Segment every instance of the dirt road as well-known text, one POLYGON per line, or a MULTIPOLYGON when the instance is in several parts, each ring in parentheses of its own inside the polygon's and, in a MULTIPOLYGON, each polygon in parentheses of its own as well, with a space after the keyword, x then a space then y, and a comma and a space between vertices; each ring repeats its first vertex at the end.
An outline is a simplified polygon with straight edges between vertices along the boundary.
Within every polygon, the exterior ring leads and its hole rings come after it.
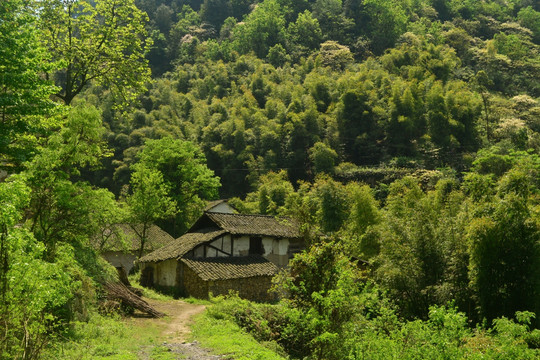
MULTIPOLYGON (((189 326, 194 315, 201 313, 205 310, 205 305, 200 305, 190 304, 180 300, 161 301, 146 299, 156 310, 166 313, 168 317, 157 319, 141 316, 131 319, 136 326, 152 325, 161 330, 160 338, 162 339, 162 343, 156 346, 167 348, 176 359, 201 360, 210 360, 223 359, 219 356, 210 354, 208 350, 201 348, 197 342, 188 343, 190 332, 189 326)), ((152 360, 151 355, 154 347, 143 348, 139 354, 139 359, 144 360, 152 360)))

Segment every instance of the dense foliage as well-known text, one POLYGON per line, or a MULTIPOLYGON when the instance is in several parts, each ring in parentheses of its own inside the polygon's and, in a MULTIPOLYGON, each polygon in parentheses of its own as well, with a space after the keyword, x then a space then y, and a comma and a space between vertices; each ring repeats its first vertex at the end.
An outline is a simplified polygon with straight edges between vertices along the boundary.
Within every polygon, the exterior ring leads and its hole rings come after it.
POLYGON ((139 254, 143 251, 149 226, 155 222, 175 236, 188 229, 209 200, 227 196, 240 212, 292 216, 299 220, 310 247, 292 261, 291 272, 276 278, 276 290, 285 298, 277 305, 256 305, 233 299, 215 308, 216 316, 231 316, 242 326, 295 358, 537 358, 540 297, 540 7, 535 1, 379 0, 44 0, 40 1, 10 0, 0 4, 0 358, 38 358, 51 339, 65 331, 73 320, 87 320, 100 294, 100 283, 113 276, 97 254, 122 224, 141 225, 139 254))
MULTIPOLYGON (((475 152, 486 145, 502 142, 508 148, 523 150, 539 148, 538 112, 539 45, 535 34, 539 11, 525 2, 503 7, 494 2, 464 6, 454 2, 327 1, 299 2, 271 0, 249 5, 248 1, 209 1, 188 3, 177 1, 140 1, 139 5, 151 16, 148 31, 156 39, 148 57, 155 74, 160 75, 141 99, 141 107, 118 122, 109 100, 101 101, 110 131, 108 138, 115 155, 99 175, 100 184, 118 193, 118 183, 129 183, 128 168, 134 160, 133 154, 146 140, 172 136, 200 144, 211 168, 223 179, 222 196, 243 195, 255 186, 259 175, 285 168, 293 185, 299 180, 312 181, 318 172, 332 172, 333 166, 348 162, 364 167, 384 166, 434 169, 440 167, 450 167, 460 172, 469 169, 475 152)), ((95 88, 86 95, 97 102, 96 96, 106 96, 102 89, 95 88)), ((370 181, 358 172, 357 180, 370 181)))

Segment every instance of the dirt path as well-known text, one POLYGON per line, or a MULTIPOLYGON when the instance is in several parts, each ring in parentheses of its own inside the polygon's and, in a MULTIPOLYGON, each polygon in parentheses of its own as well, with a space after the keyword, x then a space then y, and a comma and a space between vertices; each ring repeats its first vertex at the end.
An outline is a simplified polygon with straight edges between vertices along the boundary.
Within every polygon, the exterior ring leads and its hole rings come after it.
MULTIPOLYGON (((190 326, 193 316, 202 312, 205 310, 205 305, 200 305, 190 304, 180 300, 164 301, 145 299, 151 305, 159 311, 167 314, 167 317, 159 319, 149 318, 141 315, 137 316, 131 320, 138 326, 150 325, 151 324, 162 330, 160 335, 162 342, 159 346, 167 348, 177 359, 200 360, 212 360, 221 359, 221 357, 216 355, 211 355, 209 351, 200 347, 197 342, 188 343, 190 332, 190 326)), ((141 349, 138 357, 142 360, 151 360, 152 347, 141 349)))
POLYGON ((166 326, 162 334, 162 335, 167 343, 180 343, 185 342, 189 339, 190 331, 189 325, 193 316, 202 312, 205 310, 205 305, 200 305, 190 304, 180 300, 175 300, 167 302, 151 300, 147 300, 150 304, 159 311, 167 314, 167 318, 155 319, 152 321, 162 323, 166 326))

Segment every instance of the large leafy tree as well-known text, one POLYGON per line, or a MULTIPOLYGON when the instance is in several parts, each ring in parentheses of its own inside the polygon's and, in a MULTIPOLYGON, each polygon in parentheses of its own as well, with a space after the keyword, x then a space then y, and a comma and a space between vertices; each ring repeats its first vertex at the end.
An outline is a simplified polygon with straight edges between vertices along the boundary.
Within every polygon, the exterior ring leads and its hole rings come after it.
POLYGON ((140 239, 138 257, 142 256, 146 246, 149 228, 157 221, 173 217, 176 211, 176 203, 168 194, 169 189, 164 183, 163 176, 161 172, 157 170, 148 168, 139 164, 135 164, 133 173, 131 179, 132 194, 126 198, 129 209, 129 218, 133 229, 140 239))
POLYGON ((95 189, 87 183, 76 181, 81 169, 87 166, 92 167, 98 165, 101 158, 107 154, 102 139, 104 132, 99 111, 85 103, 71 109, 67 115, 65 127, 49 138, 46 145, 34 159, 26 165, 26 182, 32 191, 27 215, 30 228, 37 240, 45 245, 45 257, 51 261, 56 258, 58 246, 64 242, 76 246, 87 247, 89 238, 99 230, 99 217, 110 196, 108 192, 95 189))
POLYGON ((297 20, 289 24, 287 31, 287 35, 290 42, 297 47, 300 53, 306 52, 318 48, 322 39, 322 34, 319 22, 316 18, 313 17, 312 13, 306 10, 305 12, 299 14, 297 20))
POLYGON ((44 140, 45 145, 33 159, 25 164, 26 170, 20 174, 10 176, 6 182, 0 184, 0 274, 0 325, 3 330, 0 336, 0 359, 37 359, 49 339, 51 333, 60 326, 60 320, 67 320, 76 313, 84 317, 86 302, 90 300, 93 283, 89 276, 98 281, 104 279, 106 271, 91 248, 90 238, 98 232, 103 223, 110 223, 109 217, 115 205, 114 196, 105 189, 96 189, 86 183, 76 180, 82 167, 96 165, 103 154, 103 129, 99 112, 93 107, 84 104, 70 110, 64 122, 65 126, 44 140), (68 305, 72 298, 78 299, 68 305))
POLYGON ((58 68, 52 75, 55 82, 60 88, 56 95, 68 105, 92 80, 112 88, 123 101, 130 100, 132 96, 143 90, 149 77, 149 71, 144 54, 151 45, 145 29, 146 15, 137 8, 132 0, 97 0, 93 2, 82 0, 46 0, 41 3, 40 14, 41 27, 44 41, 58 68))
POLYGON ((35 26, 35 19, 32 15, 31 10, 22 0, 2 1, 0 5, 0 167, 10 167, 28 159, 34 148, 36 136, 41 135, 46 128, 42 115, 49 113, 55 105, 49 100, 49 95, 54 92, 54 88, 50 82, 44 80, 40 75, 45 69, 46 55, 44 49, 39 43, 35 26))
POLYGON ((497 194, 492 200, 479 207, 479 215, 470 225, 467 233, 470 244, 470 279, 478 302, 480 315, 488 320, 492 320, 500 316, 511 316, 517 311, 529 310, 538 312, 540 307, 539 298, 540 286, 538 280, 540 268, 540 249, 539 244, 540 228, 537 205, 530 191, 535 189, 528 173, 533 173, 536 179, 538 173, 521 163, 504 175, 499 181, 497 194))
POLYGON ((285 25, 284 10, 276 0, 267 0, 257 6, 255 10, 246 17, 244 22, 236 26, 234 30, 234 45, 237 50, 242 53, 246 53, 253 51, 258 57, 263 58, 268 54, 268 50, 273 46, 277 44, 284 44, 285 40, 285 25))
POLYGON ((80 283, 74 279, 68 268, 74 266, 69 254, 64 252, 62 258, 55 262, 43 261, 44 246, 36 240, 28 229, 20 225, 30 197, 30 190, 21 177, 13 178, 0 184, 0 326, 2 330, 0 337, 0 359, 37 359, 49 340, 50 334, 58 324, 54 311, 65 305, 79 289, 80 283))
POLYGON ((206 204, 204 200, 211 200, 217 197, 220 184, 219 178, 206 166, 206 158, 200 149, 191 142, 169 138, 163 138, 158 140, 148 140, 139 155, 139 161, 137 166, 157 171, 161 174, 164 186, 169 189, 168 194, 177 204, 178 210, 175 220, 170 231, 176 235, 186 230, 199 215, 206 204))
POLYGON ((427 317, 429 306, 435 303, 442 304, 453 299, 464 310, 470 310, 467 273, 468 258, 466 254, 465 231, 466 225, 470 222, 469 205, 461 192, 454 190, 457 185, 453 180, 445 179, 438 182, 436 189, 426 194, 422 191, 415 178, 407 177, 392 183, 381 223, 374 230, 378 233, 380 250, 379 254, 374 260, 376 277, 383 287, 388 290, 399 306, 403 315, 411 317, 427 317))

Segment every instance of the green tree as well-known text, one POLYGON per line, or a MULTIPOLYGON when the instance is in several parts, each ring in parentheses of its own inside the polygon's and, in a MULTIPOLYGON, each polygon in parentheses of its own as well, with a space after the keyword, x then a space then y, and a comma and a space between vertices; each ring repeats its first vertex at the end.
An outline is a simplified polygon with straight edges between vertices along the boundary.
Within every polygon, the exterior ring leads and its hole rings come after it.
POLYGON ((380 223, 382 219, 382 215, 377 200, 375 200, 372 189, 367 185, 362 185, 354 182, 347 184, 347 189, 350 195, 351 207, 345 230, 342 236, 344 239, 344 248, 351 254, 363 259, 368 259, 378 254, 379 250, 379 245, 373 234, 368 232, 374 226, 380 223))
POLYGON ((145 249, 148 238, 148 229, 159 220, 164 220, 175 217, 176 209, 176 203, 170 196, 169 189, 164 182, 162 173, 157 170, 148 168, 140 164, 135 164, 133 167, 134 171, 131 177, 131 194, 126 197, 126 202, 128 206, 128 214, 129 222, 140 240, 139 244, 138 257, 142 257, 145 249))
POLYGON ((288 180, 288 176, 286 170, 282 170, 276 173, 270 172, 261 176, 258 181, 257 190, 247 195, 245 201, 241 204, 247 212, 278 216, 286 214, 287 210, 287 200, 294 193, 294 189, 292 185, 288 180))
POLYGON ((387 145, 390 147, 389 152, 396 155, 408 156, 415 155, 417 150, 416 141, 424 134, 425 118, 423 114, 424 110, 422 97, 417 84, 406 82, 401 83, 395 82, 393 86, 392 96, 390 101, 391 109, 390 118, 386 129, 387 135, 387 145))
POLYGON ((346 189, 342 184, 335 181, 326 175, 323 175, 317 179, 313 186, 311 193, 315 198, 318 204, 317 214, 316 215, 322 231, 326 233, 335 232, 341 229, 348 217, 350 205, 350 199, 346 189))
POLYGON ((234 47, 241 53, 247 53, 252 51, 260 58, 265 58, 270 48, 275 45, 285 43, 285 22, 283 9, 276 0, 265 0, 257 6, 255 10, 247 16, 242 24, 238 24, 234 29, 234 47))
POLYGON ((231 9, 230 8, 230 0, 204 0, 201 6, 200 15, 202 20, 211 24, 217 29, 219 30, 225 19, 230 16, 231 9))
POLYGON ((405 32, 407 21, 407 17, 401 3, 390 0, 377 1, 375 0, 363 0, 364 10, 369 19, 366 30, 371 40, 374 54, 382 54, 384 50, 393 46, 400 35, 405 32))
POLYGON ((69 110, 64 128, 50 137, 46 145, 41 151, 26 167, 27 184, 32 191, 28 213, 30 228, 36 239, 45 245, 45 257, 53 262, 56 257, 58 244, 68 244, 85 247, 90 247, 88 239, 98 231, 98 215, 103 208, 101 204, 106 204, 102 197, 106 197, 108 192, 96 190, 86 183, 73 180, 80 175, 81 168, 98 166, 102 157, 108 155, 103 138, 104 132, 99 111, 90 105, 83 103, 69 110))
POLYGON ((375 144, 377 140, 381 135, 381 130, 377 127, 376 115, 373 110, 368 91, 364 90, 361 84, 355 90, 351 90, 344 92, 337 106, 337 124, 339 131, 340 140, 343 145, 345 152, 350 158, 350 160, 357 164, 365 164, 376 163, 380 155, 380 151, 375 144))
POLYGON ((351 32, 354 26, 354 20, 347 17, 344 15, 342 7, 342 0, 316 0, 312 6, 313 15, 318 21, 320 25, 324 39, 347 44, 350 44, 350 40, 348 36, 351 32))
POLYGON ((450 137, 451 131, 450 122, 447 115, 446 107, 442 85, 443 84, 437 83, 430 89, 426 100, 427 112, 428 134, 435 145, 447 149, 450 144, 450 137))
POLYGON ((309 149, 309 157, 312 163, 315 174, 323 173, 332 174, 334 170, 338 156, 337 152, 331 148, 327 145, 321 142, 316 142, 313 147, 309 149))
POLYGON ((170 59, 176 59, 180 54, 180 50, 181 46, 185 41, 184 37, 190 34, 196 27, 201 25, 201 19, 198 13, 193 10, 189 5, 184 5, 181 11, 178 15, 178 20, 176 24, 174 24, 170 31, 168 49, 170 59))
POLYGON ((164 34, 168 34, 172 25, 173 20, 174 12, 170 7, 165 4, 161 4, 156 10, 154 14, 155 22, 157 27, 160 32, 164 34))
POLYGON ((82 272, 75 263, 69 248, 62 248, 58 259, 54 262, 43 261, 44 248, 21 223, 30 198, 30 189, 24 184, 24 177, 13 177, 8 182, 0 183, 0 324, 2 331, 0 338, 0 358, 5 359, 38 359, 50 339, 51 334, 60 324, 59 314, 79 289, 80 281, 72 276, 74 270, 82 272))
POLYGON ((521 9, 519 12, 517 17, 521 24, 529 29, 533 32, 533 40, 538 44, 540 44, 540 12, 535 10, 530 6, 521 9))
POLYGON ((45 145, 31 161, 25 164, 26 170, 21 174, 11 176, 5 184, 0 184, 0 192, 3 210, 0 222, 0 259, 3 263, 0 278, 4 280, 3 286, 6 300, 1 302, 0 310, 10 316, 0 316, 4 331, 0 343, 3 359, 32 359, 37 358, 53 332, 75 316, 84 320, 94 289, 93 280, 100 281, 107 277, 107 272, 92 248, 91 240, 107 216, 102 206, 109 206, 113 196, 106 190, 97 190, 86 183, 74 180, 80 175, 81 168, 97 165, 105 153, 100 113, 92 106, 82 104, 70 110, 65 120, 64 127, 48 137, 45 145))
POLYGON ((302 54, 318 48, 323 38, 321 29, 318 20, 313 17, 312 13, 306 10, 305 12, 299 14, 297 20, 289 24, 287 31, 287 35, 288 41, 298 48, 298 51, 302 54))
POLYGON ((239 20, 241 20, 245 14, 249 13, 252 2, 251 0, 230 0, 229 2, 230 4, 231 16, 239 20))
POLYGON ((290 265, 292 276, 287 277, 282 285, 286 294, 286 300, 280 305, 289 307, 287 312, 290 316, 282 333, 281 340, 292 355, 299 358, 309 354, 313 358, 334 360, 346 358, 350 353, 349 346, 357 341, 352 341, 358 325, 367 323, 365 318, 375 318, 380 314, 391 314, 391 311, 375 287, 366 280, 358 266, 346 257, 339 242, 331 240, 319 240, 306 251, 295 256, 290 265))
POLYGON ((288 57, 287 53, 284 47, 280 44, 277 44, 272 47, 269 50, 267 58, 269 63, 273 65, 275 67, 282 67, 287 61, 291 57, 288 57))
POLYGON ((322 43, 320 49, 320 54, 322 62, 325 66, 328 66, 334 70, 341 70, 345 69, 347 65, 351 64, 353 61, 353 55, 348 47, 340 44, 335 41, 327 41, 322 43))
POLYGON ((50 82, 44 80, 41 75, 47 69, 47 62, 48 58, 45 50, 38 41, 38 32, 36 28, 36 21, 28 4, 21 0, 3 1, 0 5, 0 168, 9 168, 18 167, 22 162, 30 159, 37 143, 36 138, 47 134, 47 130, 56 124, 46 122, 44 118, 54 108, 54 104, 48 97, 56 91, 50 82))
POLYGON ((470 205, 464 198, 463 194, 456 190, 457 185, 454 181, 447 179, 440 180, 435 189, 426 195, 421 189, 416 178, 406 177, 391 184, 386 206, 383 212, 383 218, 379 225, 375 227, 375 236, 379 238, 380 254, 374 259, 376 278, 398 304, 403 316, 424 318, 428 316, 429 306, 435 304, 443 305, 451 300, 455 300, 463 310, 470 313, 472 309, 468 284, 468 253, 465 238, 466 230, 471 218, 470 205))
POLYGON ((127 240, 124 232, 121 226, 126 223, 128 216, 127 208, 122 207, 120 203, 116 199, 114 194, 105 189, 96 189, 96 202, 99 202, 96 207, 96 212, 95 216, 96 226, 96 233, 93 239, 93 247, 99 252, 105 251, 110 245, 109 241, 116 238, 123 247, 127 247, 127 240))
POLYGON ((220 180, 206 165, 206 158, 200 149, 191 142, 168 138, 163 138, 158 140, 148 140, 138 155, 140 166, 157 171, 161 174, 169 195, 176 203, 177 211, 172 227, 171 232, 178 235, 184 232, 200 215, 206 203, 205 200, 211 200, 217 198, 220 180))
POLYGON ((149 79, 148 61, 143 57, 151 45, 145 27, 147 16, 136 7, 133 0, 122 1, 116 0, 98 0, 91 2, 83 0, 47 0, 41 2, 39 11, 40 25, 44 42, 57 68, 52 77, 61 90, 56 95, 68 105, 92 81, 108 86, 124 101, 129 101, 145 89, 145 84, 149 79))
POLYGON ((540 270, 540 250, 538 241, 540 234, 540 226, 535 208, 530 204, 527 177, 523 172, 516 169, 503 176, 499 182, 499 191, 493 202, 486 203, 480 207, 479 216, 472 221, 468 230, 468 240, 470 244, 470 278, 479 307, 479 315, 489 321, 501 316, 511 317, 516 311, 537 311, 540 307, 539 298, 540 286, 537 276, 540 270))

